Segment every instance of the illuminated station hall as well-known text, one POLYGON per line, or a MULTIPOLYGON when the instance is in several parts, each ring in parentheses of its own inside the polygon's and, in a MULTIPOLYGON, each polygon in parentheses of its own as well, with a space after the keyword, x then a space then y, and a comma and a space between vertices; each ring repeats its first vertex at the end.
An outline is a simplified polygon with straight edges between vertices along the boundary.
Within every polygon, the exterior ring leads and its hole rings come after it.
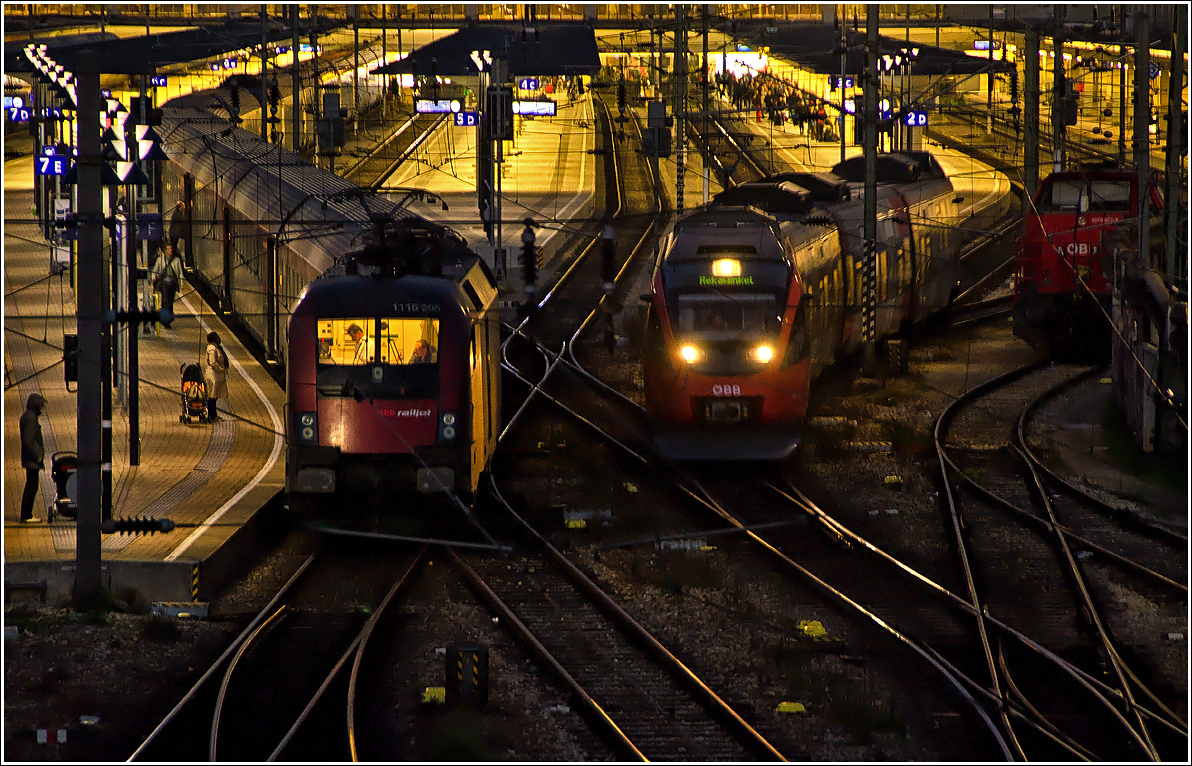
POLYGON ((24 4, 3 4, 4 722, 0 761, 183 762, 1027 761, 1187 762, 1189 751, 1188 4, 1148 4, 24 4))

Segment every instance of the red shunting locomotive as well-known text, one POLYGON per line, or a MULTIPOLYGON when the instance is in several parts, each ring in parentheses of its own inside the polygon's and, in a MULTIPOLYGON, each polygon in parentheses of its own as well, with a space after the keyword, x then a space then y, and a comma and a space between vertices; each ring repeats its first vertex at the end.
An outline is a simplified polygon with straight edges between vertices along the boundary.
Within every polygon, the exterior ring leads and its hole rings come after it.
POLYGON ((500 414, 499 321, 495 310, 497 290, 491 271, 456 233, 422 221, 405 220, 399 233, 388 233, 383 244, 372 244, 343 258, 305 288, 290 316, 288 339, 286 494, 292 511, 347 517, 378 500, 390 503, 416 489, 425 493, 445 492, 470 500, 496 445, 500 414))
MULTIPOLYGON (((1016 241, 1013 324, 1015 335, 1037 346, 1067 353, 1108 354, 1109 306, 1114 278, 1113 240, 1137 231, 1140 208, 1137 173, 1113 169, 1056 172, 1042 180, 1032 208, 1024 217, 1022 236, 1016 241)), ((1150 212, 1163 211, 1160 176, 1154 175, 1148 187, 1150 212)), ((1152 217, 1147 226, 1154 225, 1160 218, 1152 217)))

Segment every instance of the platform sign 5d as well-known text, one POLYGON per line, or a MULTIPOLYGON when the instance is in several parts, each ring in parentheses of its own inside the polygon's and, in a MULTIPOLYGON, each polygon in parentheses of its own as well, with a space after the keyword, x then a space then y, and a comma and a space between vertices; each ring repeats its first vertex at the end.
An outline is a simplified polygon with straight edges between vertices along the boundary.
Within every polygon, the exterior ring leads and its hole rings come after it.
POLYGON ((476 112, 472 111, 460 111, 453 114, 454 125, 460 127, 472 127, 477 125, 478 117, 476 112))

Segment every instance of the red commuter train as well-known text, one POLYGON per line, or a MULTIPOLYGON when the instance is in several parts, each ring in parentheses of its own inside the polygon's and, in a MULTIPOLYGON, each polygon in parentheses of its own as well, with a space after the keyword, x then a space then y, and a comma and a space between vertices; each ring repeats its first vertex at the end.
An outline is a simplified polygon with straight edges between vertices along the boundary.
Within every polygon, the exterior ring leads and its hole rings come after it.
MULTIPOLYGON (((864 169, 855 159, 839 164, 830 175, 789 173, 727 190, 708 206, 679 221, 667 238, 653 278, 643 355, 646 403, 657 447, 671 459, 781 460, 796 449, 813 377, 840 355, 855 351, 862 344, 863 186, 848 182, 864 169)), ((879 160, 875 327, 878 338, 903 331, 933 311, 949 304, 956 293, 959 249, 964 241, 961 201, 936 160, 926 152, 882 155, 879 160)))
MULTIPOLYGON (((1137 173, 1125 170, 1096 168, 1082 171, 1055 172, 1041 181, 1032 209, 1024 216, 1023 231, 1015 246, 1015 267, 1013 324, 1015 334, 1037 346, 1067 354, 1087 352, 1108 354, 1109 313, 1114 274, 1113 255, 1105 245, 1106 238, 1125 225, 1137 226, 1140 205, 1137 173)), ((1148 185, 1151 213, 1162 211, 1161 176, 1155 173, 1148 185)))
POLYGON ((448 492, 470 500, 497 442, 500 412, 499 321, 495 311, 497 288, 490 270, 456 233, 418 219, 407 219, 383 240, 342 258, 302 292, 288 321, 286 494, 292 511, 347 516, 365 509, 374 501, 400 505, 411 491, 448 492))

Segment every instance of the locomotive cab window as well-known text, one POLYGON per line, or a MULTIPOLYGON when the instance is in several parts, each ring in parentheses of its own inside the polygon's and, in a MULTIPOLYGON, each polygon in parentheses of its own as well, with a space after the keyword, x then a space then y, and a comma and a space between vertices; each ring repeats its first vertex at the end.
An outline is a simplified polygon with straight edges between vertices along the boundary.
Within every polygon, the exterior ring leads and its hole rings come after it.
POLYGON ((718 294, 682 294, 678 300, 678 326, 681 331, 702 336, 710 340, 727 340, 735 338, 743 332, 772 332, 778 329, 779 319, 775 294, 722 293, 718 294))
MULTIPOLYGON (((1094 211, 1129 211, 1131 207, 1132 184, 1130 180, 1095 180, 1089 185, 1088 192, 1089 197, 1087 209, 1094 211)), ((1086 208, 1082 204, 1082 210, 1086 208)))
POLYGON ((415 398, 436 396, 438 390, 439 320, 430 318, 390 317, 338 317, 317 319, 317 376, 319 393, 325 396, 362 396, 372 398, 415 398))

